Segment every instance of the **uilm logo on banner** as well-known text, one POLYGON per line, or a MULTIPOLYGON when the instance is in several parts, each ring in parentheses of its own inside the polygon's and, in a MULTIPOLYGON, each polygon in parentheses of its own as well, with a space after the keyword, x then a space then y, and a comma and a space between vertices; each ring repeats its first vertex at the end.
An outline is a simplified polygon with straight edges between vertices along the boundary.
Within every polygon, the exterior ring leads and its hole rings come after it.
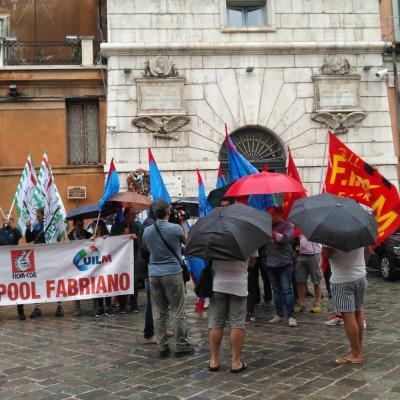
POLYGON ((11 255, 12 275, 13 279, 35 278, 37 277, 35 269, 34 249, 29 249, 27 250, 11 250, 11 255))
POLYGON ((80 250, 75 256, 73 260, 73 264, 77 267, 79 271, 87 271, 91 267, 93 267, 107 263, 112 263, 112 258, 111 254, 103 255, 97 247, 93 245, 88 247, 80 250))

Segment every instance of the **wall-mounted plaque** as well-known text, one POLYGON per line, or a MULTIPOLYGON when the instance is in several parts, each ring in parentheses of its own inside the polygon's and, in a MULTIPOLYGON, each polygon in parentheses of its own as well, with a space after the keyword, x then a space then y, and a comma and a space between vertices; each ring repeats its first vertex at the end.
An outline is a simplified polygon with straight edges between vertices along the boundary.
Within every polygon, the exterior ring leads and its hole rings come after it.
POLYGON ((70 199, 77 199, 75 200, 82 199, 86 199, 86 186, 68 186, 67 189, 67 198, 70 199))
POLYGON ((319 75, 317 76, 313 76, 315 96, 315 111, 356 111, 361 110, 359 103, 359 97, 360 75, 330 76, 319 75))
POLYGON ((137 85, 138 116, 145 115, 159 116, 174 115, 182 115, 186 114, 184 91, 184 78, 162 79, 153 79, 136 79, 137 85))
POLYGON ((183 197, 182 177, 180 176, 164 176, 163 178, 166 186, 171 197, 175 198, 182 197, 183 197))

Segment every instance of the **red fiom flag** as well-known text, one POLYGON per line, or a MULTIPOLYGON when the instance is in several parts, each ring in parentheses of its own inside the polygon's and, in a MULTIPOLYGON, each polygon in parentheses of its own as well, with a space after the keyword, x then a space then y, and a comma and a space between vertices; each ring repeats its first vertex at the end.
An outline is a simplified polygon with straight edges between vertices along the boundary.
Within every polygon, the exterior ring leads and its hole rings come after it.
MULTIPOLYGON (((306 191, 302 192, 294 193, 285 193, 283 199, 283 218, 286 220, 290 212, 293 204, 296 200, 301 198, 306 197, 306 191)), ((302 181, 298 171, 291 154, 289 147, 288 148, 288 155, 289 153, 288 162, 288 166, 287 175, 298 181, 298 182, 302 184, 302 181)))
POLYGON ((378 224, 378 243, 382 241, 395 232, 400 225, 400 198, 397 188, 381 175, 376 168, 368 164, 346 146, 330 131, 329 138, 329 164, 325 181, 326 192, 345 197, 352 198, 358 202, 364 204, 372 209, 376 220, 378 224))

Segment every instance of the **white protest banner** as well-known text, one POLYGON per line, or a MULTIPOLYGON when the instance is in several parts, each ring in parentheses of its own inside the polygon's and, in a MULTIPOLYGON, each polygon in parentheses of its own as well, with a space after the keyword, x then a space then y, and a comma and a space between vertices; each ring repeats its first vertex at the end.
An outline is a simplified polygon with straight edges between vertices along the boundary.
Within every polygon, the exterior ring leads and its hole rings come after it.
POLYGON ((49 244, 14 246, 0 246, 0 306, 19 304, 41 303, 61 301, 82 300, 93 298, 122 295, 133 293, 133 241, 127 234, 115 237, 99 238, 94 241, 73 241, 49 244))

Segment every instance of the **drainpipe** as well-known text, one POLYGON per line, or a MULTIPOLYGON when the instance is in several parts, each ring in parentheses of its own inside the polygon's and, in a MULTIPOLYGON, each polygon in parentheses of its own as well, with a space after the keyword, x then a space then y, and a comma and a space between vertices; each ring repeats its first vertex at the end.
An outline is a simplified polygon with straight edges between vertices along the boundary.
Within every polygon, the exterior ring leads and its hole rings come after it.
POLYGON ((400 98, 399 85, 398 78, 397 65, 396 61, 397 51, 396 52, 398 42, 393 42, 391 49, 392 61, 393 66, 394 84, 395 88, 396 108, 396 113, 397 129, 399 144, 400 142, 400 98))

